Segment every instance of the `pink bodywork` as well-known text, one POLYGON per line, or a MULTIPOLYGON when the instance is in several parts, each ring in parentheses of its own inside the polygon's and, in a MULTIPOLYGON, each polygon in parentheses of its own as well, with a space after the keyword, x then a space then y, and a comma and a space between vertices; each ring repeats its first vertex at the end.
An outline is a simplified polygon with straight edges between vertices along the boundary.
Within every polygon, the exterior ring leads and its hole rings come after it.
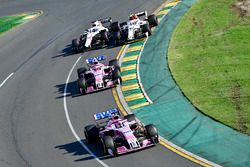
MULTIPOLYGON (((109 122, 106 127, 106 129, 100 132, 100 136, 104 136, 104 132, 108 129, 113 129, 114 131, 114 137, 117 136, 119 136, 125 138, 127 141, 135 139, 137 140, 138 139, 134 136, 133 131, 129 126, 127 120, 121 120, 121 119, 119 120, 117 122, 117 120, 113 122, 109 122), (123 125, 122 127, 118 128, 117 129, 117 125, 123 125)), ((146 148, 152 146, 156 145, 149 140, 150 139, 146 139, 144 140, 143 140, 141 145, 139 147, 135 148, 129 149, 124 146, 117 147, 117 154, 123 154, 134 151, 146 148)))
MULTIPOLYGON (((107 75, 104 71, 105 67, 106 69, 107 67, 100 63, 96 64, 92 64, 90 67, 90 71, 94 74, 95 78, 96 84, 101 83, 99 84, 103 83, 103 78, 106 74, 107 75)), ((96 87, 96 89, 92 86, 87 87, 86 93, 89 93, 104 89, 112 87, 116 86, 114 85, 116 84, 112 81, 111 81, 107 82, 107 84, 105 88, 104 86, 101 88, 96 87)), ((111 71, 110 72, 111 74, 111 71)))

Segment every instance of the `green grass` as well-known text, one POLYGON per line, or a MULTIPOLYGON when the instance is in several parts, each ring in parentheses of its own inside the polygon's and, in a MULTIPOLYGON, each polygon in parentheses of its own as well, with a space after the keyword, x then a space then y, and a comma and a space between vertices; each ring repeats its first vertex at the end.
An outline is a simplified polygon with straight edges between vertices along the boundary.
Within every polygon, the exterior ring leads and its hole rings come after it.
POLYGON ((242 17, 231 7, 237 0, 220 0, 216 1, 206 0, 199 0, 186 14, 179 23, 174 33, 169 49, 168 60, 171 71, 176 81, 184 93, 195 106, 208 115, 225 124, 238 130, 243 133, 250 134, 250 17, 242 17))
POLYGON ((0 34, 9 30, 15 26, 20 25, 18 24, 22 23, 22 19, 27 15, 20 15, 22 16, 14 15, 12 16, 8 16, 0 17, 0 34))

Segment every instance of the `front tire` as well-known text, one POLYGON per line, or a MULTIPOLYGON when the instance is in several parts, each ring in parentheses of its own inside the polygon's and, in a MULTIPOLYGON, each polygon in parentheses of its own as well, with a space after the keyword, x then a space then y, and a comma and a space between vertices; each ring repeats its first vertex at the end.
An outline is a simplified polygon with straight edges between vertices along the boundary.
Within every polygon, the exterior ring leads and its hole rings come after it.
POLYGON ((150 28, 149 24, 144 24, 142 28, 144 34, 145 33, 147 32, 149 37, 152 33, 151 29, 150 28))
POLYGON ((121 84, 122 82, 121 73, 120 75, 120 70, 117 68, 115 68, 112 73, 112 80, 117 84, 121 84))
POLYGON ((109 40, 108 36, 108 32, 106 31, 102 31, 101 34, 101 39, 104 43, 104 44, 108 45, 109 40))
POLYGON ((84 67, 77 69, 78 78, 83 78, 84 74, 84 73, 88 70, 84 67))
POLYGON ((119 60, 114 59, 112 60, 110 60, 108 65, 110 66, 114 66, 115 68, 119 69, 120 72, 120 67, 118 61, 119 60))
POLYGON ((79 78, 77 81, 77 84, 79 92, 83 95, 86 94, 86 87, 85 80, 83 78, 79 78))
POLYGON ((151 139, 152 142, 156 144, 159 143, 159 137, 158 132, 156 128, 153 124, 148 124, 150 125, 146 125, 145 127, 147 135, 148 138, 151 139))
POLYGON ((113 138, 110 136, 104 136, 102 139, 103 151, 104 155, 110 154, 108 150, 110 149, 112 152, 114 157, 115 156, 117 155, 115 144, 113 138))
POLYGON ((115 46, 119 46, 121 43, 121 31, 115 31, 114 33, 113 31, 113 36, 114 44, 115 46))
POLYGON ((72 42, 72 52, 75 53, 75 54, 80 52, 80 48, 79 50, 80 46, 78 39, 73 39, 72 42))

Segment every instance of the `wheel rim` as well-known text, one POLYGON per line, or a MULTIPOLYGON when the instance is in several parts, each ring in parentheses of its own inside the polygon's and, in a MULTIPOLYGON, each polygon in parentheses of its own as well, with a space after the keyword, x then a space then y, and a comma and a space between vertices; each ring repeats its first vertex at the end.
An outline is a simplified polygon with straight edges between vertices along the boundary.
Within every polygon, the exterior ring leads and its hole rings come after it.
POLYGON ((122 83, 120 82, 120 78, 117 79, 117 84, 118 84, 122 83))
POLYGON ((106 148, 104 143, 102 139, 101 141, 103 149, 103 154, 107 154, 106 148))

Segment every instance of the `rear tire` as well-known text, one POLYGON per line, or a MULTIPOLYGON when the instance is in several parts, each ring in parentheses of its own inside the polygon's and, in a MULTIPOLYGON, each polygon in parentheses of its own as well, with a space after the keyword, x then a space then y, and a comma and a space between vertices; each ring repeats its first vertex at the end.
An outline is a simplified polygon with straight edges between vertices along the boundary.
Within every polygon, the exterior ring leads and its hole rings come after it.
POLYGON ((98 141, 99 137, 99 130, 96 126, 92 124, 93 125, 89 125, 84 128, 84 131, 85 137, 88 143, 93 143, 97 141, 98 141))
POLYGON ((158 18, 154 15, 149 15, 148 18, 149 25, 152 27, 154 27, 158 25, 158 18))
POLYGON ((112 22, 110 26, 112 31, 115 32, 122 30, 121 29, 119 22, 112 22))
POLYGON ((134 114, 129 114, 125 116, 124 115, 124 119, 127 119, 128 122, 132 122, 132 121, 136 120, 136 118, 134 114))
POLYGON ((112 137, 110 136, 104 136, 104 138, 102 138, 103 151, 104 155, 105 155, 109 154, 108 149, 110 149, 113 153, 114 156, 118 155, 117 154, 114 141, 112 137))
POLYGON ((159 138, 158 140, 159 137, 158 132, 156 128, 153 124, 148 124, 150 125, 146 125, 145 127, 147 134, 147 136, 150 140, 151 139, 152 142, 156 144, 159 143, 159 138))

